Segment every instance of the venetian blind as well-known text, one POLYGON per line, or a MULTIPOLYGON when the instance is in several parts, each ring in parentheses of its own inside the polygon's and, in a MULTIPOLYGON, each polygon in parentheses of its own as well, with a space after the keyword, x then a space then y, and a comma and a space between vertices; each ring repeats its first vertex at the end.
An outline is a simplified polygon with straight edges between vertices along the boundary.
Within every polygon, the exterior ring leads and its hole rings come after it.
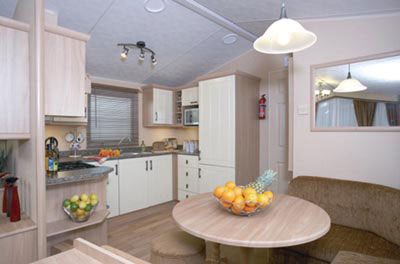
POLYGON ((125 139, 122 145, 131 145, 138 146, 138 94, 136 90, 128 91, 100 85, 92 85, 92 92, 89 96, 88 135, 88 147, 107 147, 116 145, 124 138, 128 138, 132 141, 125 139))

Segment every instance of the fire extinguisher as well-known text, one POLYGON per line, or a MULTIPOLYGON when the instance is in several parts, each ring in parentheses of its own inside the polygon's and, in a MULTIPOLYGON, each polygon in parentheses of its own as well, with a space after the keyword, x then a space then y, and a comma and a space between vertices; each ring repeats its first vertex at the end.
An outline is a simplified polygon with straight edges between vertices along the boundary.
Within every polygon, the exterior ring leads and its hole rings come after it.
POLYGON ((266 96, 264 93, 264 96, 263 94, 259 100, 259 119, 261 120, 266 118, 266 96))

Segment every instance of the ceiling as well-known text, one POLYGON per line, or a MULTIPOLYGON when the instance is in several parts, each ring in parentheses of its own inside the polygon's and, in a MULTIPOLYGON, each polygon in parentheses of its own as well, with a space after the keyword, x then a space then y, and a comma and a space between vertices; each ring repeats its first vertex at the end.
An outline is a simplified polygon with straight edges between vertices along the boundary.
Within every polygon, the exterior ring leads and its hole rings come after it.
MULTIPOLYGON (((369 88, 361 93, 372 93, 388 95, 400 95, 400 56, 393 56, 390 57, 354 63, 350 64, 351 73, 352 77, 360 81, 364 85, 369 88)), ((342 65, 318 69, 315 74, 316 82, 323 81, 334 87, 336 87, 341 81, 347 77, 348 69, 348 64, 342 65)))
MULTIPOLYGON (((189 9, 180 5, 173 0, 46 0, 46 8, 58 13, 59 25, 81 32, 90 34, 91 38, 87 46, 87 72, 94 76, 146 84, 154 83, 171 86, 179 86, 187 83, 199 76, 207 73, 232 60, 252 48, 252 42, 238 35, 236 42, 229 45, 223 44, 222 39, 225 35, 232 33, 219 25, 189 9), (156 52, 158 62, 157 66, 151 66, 148 56, 143 64, 139 64, 134 50, 130 51, 128 61, 122 62, 118 56, 122 50, 115 45, 121 42, 129 42, 134 43, 139 40, 144 40, 148 46, 156 52), (166 8, 162 12, 156 13, 150 13, 144 9, 144 5, 147 1, 156 2, 165 1, 166 8)), ((265 30, 279 15, 281 0, 254 0, 248 1, 216 0, 197 0, 196 2, 257 36, 262 34, 265 30)), ((400 11, 400 1, 396 0, 329 0, 310 0, 298 1, 290 0, 286 3, 288 15, 292 18, 314 18, 372 14, 400 11)), ((12 17, 15 9, 17 0, 0 0, 0 16, 12 17)))

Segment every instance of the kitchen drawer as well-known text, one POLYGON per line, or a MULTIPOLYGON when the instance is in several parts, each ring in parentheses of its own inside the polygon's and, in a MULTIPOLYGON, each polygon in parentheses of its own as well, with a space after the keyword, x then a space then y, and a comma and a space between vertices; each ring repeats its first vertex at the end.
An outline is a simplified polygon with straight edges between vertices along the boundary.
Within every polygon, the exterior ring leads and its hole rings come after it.
POLYGON ((195 180, 195 181, 184 178, 178 180, 178 189, 191 192, 198 193, 199 189, 199 184, 197 180, 195 180))
POLYGON ((178 190, 178 200, 181 201, 185 200, 191 197, 198 195, 197 193, 188 192, 183 190, 178 190))
POLYGON ((197 181, 199 177, 199 170, 198 168, 186 167, 178 167, 178 179, 183 179, 181 180, 187 179, 191 181, 197 181))
POLYGON ((198 156, 184 155, 178 155, 178 167, 187 167, 198 168, 199 161, 199 157, 198 156))

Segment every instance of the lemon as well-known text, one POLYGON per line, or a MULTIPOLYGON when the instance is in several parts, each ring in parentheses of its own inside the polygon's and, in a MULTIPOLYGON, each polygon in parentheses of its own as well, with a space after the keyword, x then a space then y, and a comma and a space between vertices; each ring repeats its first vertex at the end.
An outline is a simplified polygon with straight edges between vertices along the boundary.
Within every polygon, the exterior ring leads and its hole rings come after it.
POLYGON ((88 195, 84 193, 84 194, 81 195, 80 198, 81 201, 86 202, 89 200, 89 196, 88 195))
POLYGON ((79 209, 85 209, 87 205, 87 203, 83 201, 82 200, 79 204, 79 209))
POLYGON ((98 203, 98 200, 93 200, 93 198, 90 202, 91 205, 94 206, 98 203))
POLYGON ((96 200, 97 201, 98 200, 98 196, 97 195, 93 193, 93 194, 90 195, 90 200, 96 200))
POLYGON ((84 210, 79 208, 78 210, 77 208, 76 215, 78 217, 85 215, 84 214, 84 210))
POLYGON ((72 203, 77 202, 79 200, 79 196, 77 195, 73 195, 70 200, 72 203))

